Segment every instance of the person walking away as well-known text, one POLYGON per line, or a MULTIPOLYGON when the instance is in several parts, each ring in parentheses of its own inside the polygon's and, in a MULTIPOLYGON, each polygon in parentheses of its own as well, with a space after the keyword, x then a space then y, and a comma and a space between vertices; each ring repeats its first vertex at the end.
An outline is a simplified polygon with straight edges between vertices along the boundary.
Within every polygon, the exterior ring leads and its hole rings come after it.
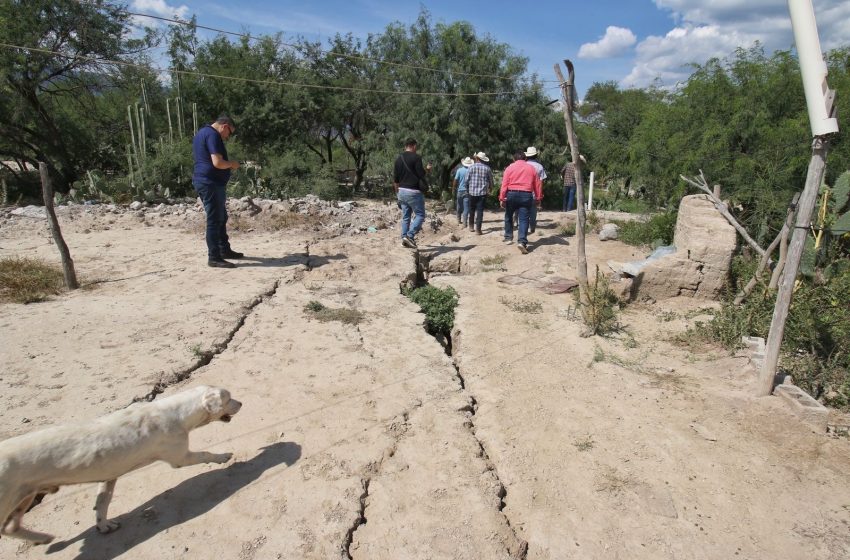
POLYGON ((465 157, 461 160, 461 164, 457 169, 454 176, 453 186, 456 202, 456 208, 458 224, 466 224, 468 219, 469 211, 469 200, 467 187, 468 179, 468 168, 474 163, 471 157, 465 157))
POLYGON ((235 125, 229 116, 221 115, 216 121, 199 129, 193 138, 193 149, 194 169, 192 179, 193 186, 204 206, 206 217, 206 242, 208 250, 208 266, 220 268, 236 268, 234 264, 224 259, 238 259, 244 257, 243 253, 237 252, 231 248, 226 228, 228 217, 226 206, 226 185, 230 178, 231 170, 240 168, 239 161, 230 161, 224 144, 235 132, 235 125))
MULTIPOLYGON (((538 150, 533 146, 527 148, 524 154, 528 163, 535 167, 542 184, 547 180, 547 174, 542 164, 538 160, 538 150)), ((536 231, 537 219, 537 206, 532 204, 529 229, 529 233, 533 233, 536 231)))
POLYGON ((397 157, 394 166, 394 187, 402 213, 401 228, 401 240, 404 247, 413 249, 417 248, 415 236, 420 231, 425 219, 425 213, 424 192, 427 188, 426 169, 423 165, 422 159, 417 153, 417 140, 408 137, 404 145, 404 152, 397 157))
POLYGON ((562 207, 564 212, 565 212, 575 209, 576 185, 577 185, 575 165, 571 161, 567 161, 561 171, 561 173, 563 180, 563 203, 562 207))
POLYGON ((516 211, 518 215, 518 247, 521 253, 528 254, 527 239, 531 207, 535 205, 539 206, 542 200, 542 183, 535 167, 526 161, 523 151, 517 151, 514 155, 514 162, 505 169, 499 196, 500 206, 505 209, 504 226, 504 243, 509 244, 513 243, 513 216, 516 211))
POLYGON ((467 185, 469 200, 469 231, 475 231, 478 235, 482 234, 483 213, 485 200, 493 185, 493 176, 492 171, 488 165, 489 159, 484 152, 477 152, 473 157, 474 162, 469 168, 467 181, 467 185))

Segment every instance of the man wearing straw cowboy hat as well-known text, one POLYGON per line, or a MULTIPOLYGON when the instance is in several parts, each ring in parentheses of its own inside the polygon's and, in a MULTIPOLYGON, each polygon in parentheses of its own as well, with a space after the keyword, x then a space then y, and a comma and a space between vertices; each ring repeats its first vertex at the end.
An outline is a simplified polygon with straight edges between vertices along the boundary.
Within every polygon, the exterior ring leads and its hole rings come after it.
MULTIPOLYGON (((535 146, 530 146, 524 153, 527 162, 536 168, 535 169, 542 184, 548 178, 545 170, 541 163, 537 160, 538 152, 535 146)), ((533 233, 536 231, 537 217, 537 205, 532 205, 529 226, 529 233, 533 233)))
POLYGON ((514 155, 514 162, 505 169, 499 194, 500 206, 506 210, 504 220, 504 240, 507 245, 513 242, 513 214, 518 213, 518 247, 521 253, 527 254, 527 233, 531 209, 534 205, 539 205, 542 199, 542 183, 534 166, 525 161, 525 157, 523 151, 517 151, 514 155))
POLYGON ((468 169, 473 163, 473 159, 469 157, 465 157, 461 160, 461 164, 457 169, 454 176, 454 182, 453 186, 456 191, 455 193, 458 224, 466 224, 469 213, 469 198, 467 189, 468 177, 468 169))
POLYGON ((493 175, 488 163, 489 159, 483 151, 479 151, 473 157, 474 163, 469 167, 467 185, 469 197, 469 231, 475 231, 478 235, 482 234, 482 228, 484 204, 486 198, 493 184, 493 175))

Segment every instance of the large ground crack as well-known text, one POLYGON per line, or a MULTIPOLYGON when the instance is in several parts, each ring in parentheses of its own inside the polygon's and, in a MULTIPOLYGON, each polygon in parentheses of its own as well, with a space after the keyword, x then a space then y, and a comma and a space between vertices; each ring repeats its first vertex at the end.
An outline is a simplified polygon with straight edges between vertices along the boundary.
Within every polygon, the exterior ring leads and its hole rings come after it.
POLYGON ((235 336, 244 325, 247 319, 259 305, 275 295, 282 281, 278 278, 269 289, 256 296, 247 304, 243 307, 234 326, 229 330, 222 341, 215 343, 212 348, 199 352, 193 363, 182 369, 163 376, 146 395, 134 398, 132 402, 152 401, 169 387, 177 384, 191 377, 194 372, 207 365, 218 355, 225 351, 235 336))
POLYGON ((366 512, 370 485, 373 478, 381 473, 385 462, 394 456, 398 448, 399 443, 409 429, 409 418, 412 411, 422 406, 422 402, 417 402, 411 410, 405 410, 400 416, 396 417, 387 424, 387 432, 393 436, 391 445, 384 451, 380 459, 369 463, 364 470, 365 476, 360 479, 362 492, 359 497, 359 507, 358 514, 351 526, 347 531, 343 544, 343 550, 349 560, 353 560, 351 548, 355 532, 362 526, 367 523, 367 516, 366 512))
POLYGON ((515 545, 508 550, 512 559, 525 560, 527 556, 528 542, 521 538, 511 523, 510 518, 503 512, 506 506, 505 499, 507 495, 507 490, 500 478, 495 465, 488 453, 483 441, 476 434, 475 417, 478 407, 478 403, 474 395, 468 392, 466 381, 457 363, 453 362, 455 373, 461 389, 469 394, 469 405, 460 410, 469 414, 469 421, 465 424, 479 447, 481 456, 488 470, 495 479, 499 504, 498 511, 502 514, 506 524, 513 534, 516 540, 515 545))

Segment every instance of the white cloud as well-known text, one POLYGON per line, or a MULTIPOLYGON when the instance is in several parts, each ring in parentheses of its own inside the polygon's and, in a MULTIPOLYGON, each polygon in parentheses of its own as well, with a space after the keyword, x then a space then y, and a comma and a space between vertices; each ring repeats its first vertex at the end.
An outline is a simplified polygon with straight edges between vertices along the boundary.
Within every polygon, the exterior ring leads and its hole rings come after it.
MULTIPOLYGON (((701 0, 654 0, 656 7, 669 11, 677 26, 663 36, 648 36, 635 47, 636 57, 633 69, 621 83, 624 87, 644 87, 659 78, 664 85, 671 86, 691 75, 690 63, 702 64, 712 57, 724 58, 733 54, 737 47, 749 48, 758 40, 768 54, 778 49, 793 48, 794 39, 786 0, 715 0, 708 2, 701 0)), ((826 50, 850 43, 850 3, 845 0, 813 0, 822 48, 826 50)))
MULTIPOLYGON (((171 6, 164 0, 133 0, 131 6, 133 11, 167 18, 182 19, 188 19, 190 12, 190 8, 185 5, 175 6, 171 6)), ((139 23, 152 27, 162 23, 150 18, 143 18, 135 17, 134 19, 139 23)))
POLYGON ((633 45, 638 41, 631 29, 614 26, 609 26, 606 30, 605 34, 599 41, 592 43, 586 43, 581 45, 577 58, 596 59, 609 58, 619 56, 623 54, 633 45))

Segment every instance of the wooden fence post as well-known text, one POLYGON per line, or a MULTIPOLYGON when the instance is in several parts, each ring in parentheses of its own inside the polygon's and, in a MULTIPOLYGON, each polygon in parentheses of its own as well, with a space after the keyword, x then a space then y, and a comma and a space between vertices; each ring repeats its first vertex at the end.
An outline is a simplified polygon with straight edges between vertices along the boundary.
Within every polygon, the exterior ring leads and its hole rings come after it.
POLYGON ((79 284, 77 280, 73 262, 68 248, 62 236, 59 224, 54 210, 53 201, 54 196, 47 166, 44 162, 39 162, 39 169, 42 186, 43 198, 53 239, 59 250, 61 257, 65 285, 67 289, 72 290, 79 288, 79 284))
POLYGON ((795 224, 778 292, 765 351, 765 356, 758 382, 758 396, 769 396, 773 390, 780 349, 800 262, 809 230, 811 218, 825 171, 825 163, 828 141, 822 137, 815 137, 812 146, 812 153, 804 189, 799 202, 795 224))
POLYGON ((582 165, 580 156, 578 141, 573 128, 573 103, 575 98, 574 89, 574 68, 570 60, 564 60, 568 73, 568 80, 564 79, 559 63, 553 66, 561 87, 563 108, 563 112, 569 145, 571 150, 571 160, 576 170, 576 191, 577 213, 576 235, 577 251, 577 280, 579 284, 579 299, 583 316, 585 307, 589 303, 588 296, 588 287, 587 264, 585 245, 586 212, 584 204, 582 165))

